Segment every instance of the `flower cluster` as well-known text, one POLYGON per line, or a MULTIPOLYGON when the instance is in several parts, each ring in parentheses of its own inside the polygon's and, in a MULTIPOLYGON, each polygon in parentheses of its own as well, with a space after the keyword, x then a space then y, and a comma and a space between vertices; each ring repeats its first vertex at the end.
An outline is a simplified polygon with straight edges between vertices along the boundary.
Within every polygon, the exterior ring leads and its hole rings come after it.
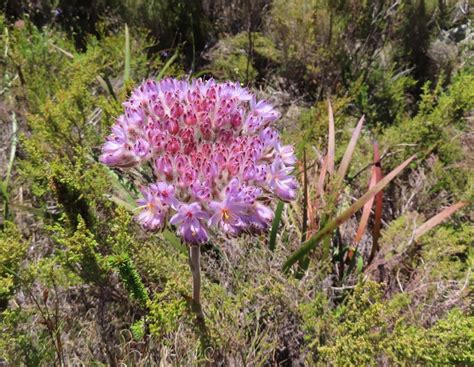
POLYGON ((279 117, 279 113, 266 101, 257 101, 254 95, 237 83, 218 83, 213 80, 205 81, 198 79, 191 82, 169 79, 158 82, 149 79, 134 91, 128 101, 124 103, 125 113, 118 118, 102 149, 101 162, 110 166, 129 168, 150 162, 157 183, 141 188, 143 198, 138 201, 140 212, 136 219, 148 230, 162 229, 167 222, 176 226, 179 235, 190 245, 208 242, 208 232, 212 227, 234 236, 247 232, 260 232, 268 229, 274 215, 269 205, 274 196, 286 201, 294 200, 298 183, 292 174, 296 160, 292 147, 281 145, 278 132, 270 126, 279 117))

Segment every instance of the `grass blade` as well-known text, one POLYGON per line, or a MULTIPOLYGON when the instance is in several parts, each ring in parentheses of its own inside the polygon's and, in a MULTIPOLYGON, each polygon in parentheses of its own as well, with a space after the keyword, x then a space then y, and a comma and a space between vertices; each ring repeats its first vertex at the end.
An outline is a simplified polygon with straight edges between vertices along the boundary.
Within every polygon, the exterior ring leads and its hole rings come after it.
POLYGON ((283 271, 286 272, 290 269, 292 265, 299 261, 308 253, 326 236, 330 234, 340 225, 346 221, 356 212, 360 209, 389 183, 405 168, 417 157, 414 155, 401 164, 386 176, 346 210, 337 217, 329 222, 317 233, 308 240, 288 258, 283 267, 283 271))
POLYGON ((120 206, 124 207, 127 211, 132 212, 133 212, 136 207, 136 204, 134 205, 131 203, 122 199, 115 195, 109 196, 106 195, 109 199, 117 205, 120 206))
POLYGON ((130 79, 131 57, 130 44, 129 29, 127 25, 125 23, 125 41, 124 54, 125 58, 124 75, 124 82, 126 82, 130 79))
MULTIPOLYGON (((378 242, 380 235, 381 224, 382 220, 383 204, 383 191, 380 191, 375 197, 374 221, 372 238, 373 240, 372 246, 371 253, 369 257, 369 263, 372 261, 379 249, 378 242)), ((373 144, 374 154, 374 168, 376 175, 376 184, 381 180, 383 176, 380 159, 380 155, 377 142, 373 144)))
POLYGON ((196 79, 208 74, 211 75, 212 75, 213 71, 210 69, 203 69, 205 70, 201 70, 192 74, 192 79, 196 79))
POLYGON ((332 108, 329 98, 328 101, 328 108, 329 122, 328 145, 328 150, 327 157, 328 155, 327 169, 330 175, 334 174, 335 147, 335 128, 334 117, 332 108))
POLYGON ((187 248, 186 246, 182 244, 181 240, 177 237, 175 233, 174 233, 168 229, 164 229, 162 233, 163 236, 166 241, 170 244, 177 250, 182 253, 187 253, 187 248))
POLYGON ((107 93, 113 97, 116 102, 118 100, 116 95, 113 89, 113 87, 108 77, 106 76, 102 77, 101 75, 98 75, 96 78, 98 82, 99 82, 101 86, 107 93))
POLYGON ((276 240, 278 229, 281 221, 282 211, 283 213, 284 202, 280 201, 279 201, 276 207, 274 219, 273 221, 269 239, 269 250, 274 251, 276 247, 276 240))
POLYGON ((104 165, 104 170, 105 168, 107 172, 109 177, 110 177, 112 186, 115 191, 116 192, 122 196, 125 202, 134 207, 136 206, 136 199, 120 180, 118 175, 112 170, 104 165))
POLYGON ((177 48, 171 58, 168 60, 160 71, 156 79, 158 80, 158 81, 162 79, 164 75, 167 70, 174 62, 177 58, 179 54, 179 49, 177 48))
POLYGON ((461 201, 445 209, 427 221, 415 230, 414 236, 415 242, 422 236, 435 227, 450 217, 453 213, 462 208, 469 203, 465 201, 461 201))
POLYGON ((337 174, 341 180, 345 177, 357 143, 365 118, 366 117, 362 116, 359 121, 351 137, 351 138, 339 167, 337 174))

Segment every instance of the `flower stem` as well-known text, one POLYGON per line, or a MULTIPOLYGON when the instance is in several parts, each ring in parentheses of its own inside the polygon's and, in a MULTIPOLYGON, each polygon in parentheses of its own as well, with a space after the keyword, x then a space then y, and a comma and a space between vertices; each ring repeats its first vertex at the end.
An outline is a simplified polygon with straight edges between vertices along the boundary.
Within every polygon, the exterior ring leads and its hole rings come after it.
POLYGON ((200 260, 200 247, 196 245, 192 245, 190 248, 190 266, 192 274, 193 282, 193 305, 195 309, 198 319, 204 319, 204 314, 203 314, 200 300, 201 286, 200 260))

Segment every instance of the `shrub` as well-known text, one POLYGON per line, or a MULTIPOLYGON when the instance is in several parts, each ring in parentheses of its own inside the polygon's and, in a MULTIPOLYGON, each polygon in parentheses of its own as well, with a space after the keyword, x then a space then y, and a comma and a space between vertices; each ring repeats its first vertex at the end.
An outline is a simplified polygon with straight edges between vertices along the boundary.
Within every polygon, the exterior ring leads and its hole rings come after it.
POLYGON ((3 230, 0 233, 0 311, 4 310, 7 306, 9 298, 13 295, 14 291, 20 280, 19 275, 19 271, 21 263, 26 257, 27 246, 27 242, 23 240, 21 234, 12 222, 5 222, 3 230))
POLYGON ((207 55, 210 62, 210 69, 215 76, 222 80, 236 80, 245 83, 250 83, 260 81, 264 78, 271 75, 280 62, 281 58, 281 53, 275 46, 271 40, 259 32, 252 32, 250 36, 252 39, 252 48, 250 51, 249 38, 249 33, 242 32, 234 36, 229 36, 220 40, 207 55))

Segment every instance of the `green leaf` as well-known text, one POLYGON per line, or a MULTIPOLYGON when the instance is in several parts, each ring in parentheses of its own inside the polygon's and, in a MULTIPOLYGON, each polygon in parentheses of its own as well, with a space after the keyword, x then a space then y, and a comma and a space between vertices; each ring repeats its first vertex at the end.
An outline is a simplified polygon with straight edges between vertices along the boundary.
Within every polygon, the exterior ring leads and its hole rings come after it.
POLYGON ((177 58, 179 54, 179 50, 178 47, 175 51, 175 52, 172 57, 168 60, 160 71, 156 79, 158 80, 158 81, 162 79, 165 74, 167 70, 173 63, 177 58))
POLYGON ((359 274, 362 273, 363 267, 363 258, 362 256, 358 256, 357 259, 357 271, 359 274))
POLYGON ((328 260, 330 256, 331 252, 331 240, 329 237, 325 237, 323 241, 323 257, 322 255, 323 261, 324 261, 328 260))
POLYGON ((166 241, 174 247, 178 251, 183 253, 187 253, 187 248, 181 242, 181 241, 174 233, 167 229, 165 229, 162 233, 162 234, 166 241))
POLYGON ((124 53, 125 58, 124 75, 124 82, 126 82, 129 80, 130 76, 131 54, 130 47, 130 42, 129 29, 127 25, 125 25, 125 42, 124 53))
POLYGON ((274 251, 276 247, 276 239, 278 230, 280 223, 284 205, 284 202, 280 201, 278 203, 276 207, 274 219, 273 221, 269 239, 269 250, 274 251))
POLYGON ((192 74, 192 78, 195 79, 199 78, 207 74, 212 74, 212 70, 210 69, 204 69, 192 74))
POLYGON ((132 206, 132 209, 136 207, 136 202, 135 198, 132 194, 127 188, 123 182, 121 182, 119 175, 115 173, 112 169, 104 165, 103 166, 111 180, 113 188, 122 198, 115 196, 112 201, 115 201, 117 197, 117 199, 126 203, 130 206, 132 206))
MULTIPOLYGON (((119 176, 112 170, 106 166, 104 166, 108 173, 112 183, 113 187, 117 193, 121 194, 122 198, 117 195, 108 196, 109 199, 118 205, 123 207, 132 213, 136 207, 136 201, 132 194, 119 179, 119 176)), ((182 245, 180 240, 174 233, 167 229, 162 232, 164 239, 169 243, 176 249, 180 252, 187 253, 186 247, 182 245)))
POLYGON ((302 227, 302 240, 300 241, 304 242, 307 238, 307 234, 308 230, 307 226, 308 222, 308 185, 307 168, 306 153, 306 149, 303 149, 303 194, 302 227))
POLYGON ((105 196, 107 197, 116 204, 123 207, 127 210, 131 212, 133 212, 136 206, 135 206, 128 202, 122 199, 115 195, 110 196, 106 195, 105 196))
POLYGON ((96 79, 97 79, 101 86, 107 93, 113 97, 116 102, 118 100, 113 88, 112 83, 111 85, 110 79, 106 76, 104 76, 98 75, 96 79))
MULTIPOLYGON (((186 253, 187 251, 186 247, 182 245, 180 240, 174 233, 167 229, 166 229, 161 233, 167 242, 180 252, 186 253)), ((135 203, 130 203, 122 199, 115 195, 111 195, 113 196, 108 196, 111 201, 118 205, 123 207, 130 212, 134 212, 136 205, 135 203)))
MULTIPOLYGON (((369 219, 375 196, 374 196, 364 205, 362 214, 356 234, 353 240, 353 245, 357 247, 358 244, 362 238, 368 224, 369 219)), ((369 189, 373 187, 377 182, 377 175, 374 167, 372 171, 372 175, 369 184, 369 189)))
POLYGON ((7 201, 9 196, 6 187, 5 182, 0 182, 0 193, 4 200, 7 201))

